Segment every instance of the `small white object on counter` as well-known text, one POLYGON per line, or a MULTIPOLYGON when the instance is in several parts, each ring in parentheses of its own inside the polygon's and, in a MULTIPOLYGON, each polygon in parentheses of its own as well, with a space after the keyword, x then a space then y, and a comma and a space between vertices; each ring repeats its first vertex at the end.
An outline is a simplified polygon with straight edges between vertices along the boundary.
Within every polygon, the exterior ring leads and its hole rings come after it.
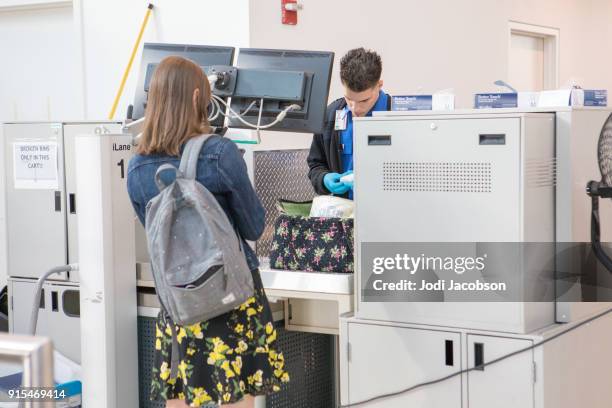
MULTIPOLYGON (((354 204, 352 200, 334 196, 324 195, 326 196, 318 196, 313 199, 313 201, 310 213, 310 217, 324 217, 347 218, 353 218, 354 204)), ((351 174, 344 177, 352 176, 351 174)))
POLYGON ((354 173, 353 173, 346 175, 340 178, 340 181, 343 183, 350 183, 354 182, 354 173))

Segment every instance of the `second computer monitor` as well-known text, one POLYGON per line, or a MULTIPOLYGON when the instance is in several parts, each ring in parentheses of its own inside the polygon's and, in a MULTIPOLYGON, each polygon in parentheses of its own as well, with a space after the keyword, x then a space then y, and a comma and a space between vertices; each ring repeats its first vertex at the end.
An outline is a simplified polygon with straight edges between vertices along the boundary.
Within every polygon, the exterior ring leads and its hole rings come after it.
MULTIPOLYGON (((323 129, 328 98, 334 54, 330 52, 284 50, 254 49, 243 49, 239 53, 237 61, 238 75, 235 94, 231 100, 231 107, 237 113, 241 113, 245 120, 254 125, 258 122, 261 98, 264 100, 260 125, 265 125, 274 121, 279 113, 292 104, 300 105, 301 109, 289 111, 284 120, 273 126, 270 130, 290 131, 312 133, 320 133, 323 129)), ((230 119, 229 127, 250 128, 237 119, 230 119)))

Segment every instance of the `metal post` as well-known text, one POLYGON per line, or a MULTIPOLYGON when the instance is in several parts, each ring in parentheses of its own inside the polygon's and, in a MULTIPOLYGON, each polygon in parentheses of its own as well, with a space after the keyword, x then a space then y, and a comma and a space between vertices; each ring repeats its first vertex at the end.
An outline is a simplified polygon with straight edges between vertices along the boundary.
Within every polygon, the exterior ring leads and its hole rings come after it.
POLYGON ((126 184, 128 163, 132 153, 132 135, 86 135, 77 137, 75 144, 78 204, 78 240, 81 289, 81 339, 83 390, 83 406, 89 408, 138 407, 138 366, 136 277, 134 213, 128 196, 126 184))

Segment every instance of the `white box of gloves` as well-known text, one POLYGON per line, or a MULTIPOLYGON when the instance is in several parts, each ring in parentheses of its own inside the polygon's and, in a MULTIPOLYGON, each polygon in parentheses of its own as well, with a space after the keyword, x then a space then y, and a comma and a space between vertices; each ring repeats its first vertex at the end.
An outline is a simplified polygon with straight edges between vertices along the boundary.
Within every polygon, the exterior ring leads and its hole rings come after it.
POLYGON ((545 91, 540 92, 538 107, 555 107, 562 106, 581 107, 585 106, 590 107, 607 107, 607 90, 589 90, 577 88, 571 88, 573 89, 568 89, 545 91))
POLYGON ((392 111, 415 111, 422 110, 445 111, 454 110, 454 95, 449 93, 439 93, 431 95, 398 95, 392 97, 392 111))

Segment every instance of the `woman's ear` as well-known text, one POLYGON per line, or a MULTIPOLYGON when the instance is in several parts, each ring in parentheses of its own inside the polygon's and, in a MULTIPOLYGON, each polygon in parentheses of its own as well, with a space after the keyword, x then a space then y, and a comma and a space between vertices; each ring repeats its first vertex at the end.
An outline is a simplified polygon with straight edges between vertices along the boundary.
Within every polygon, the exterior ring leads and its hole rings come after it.
POLYGON ((199 103, 198 103, 200 95, 200 89, 198 88, 196 88, 193 93, 192 101, 194 109, 197 113, 199 110, 199 103))

